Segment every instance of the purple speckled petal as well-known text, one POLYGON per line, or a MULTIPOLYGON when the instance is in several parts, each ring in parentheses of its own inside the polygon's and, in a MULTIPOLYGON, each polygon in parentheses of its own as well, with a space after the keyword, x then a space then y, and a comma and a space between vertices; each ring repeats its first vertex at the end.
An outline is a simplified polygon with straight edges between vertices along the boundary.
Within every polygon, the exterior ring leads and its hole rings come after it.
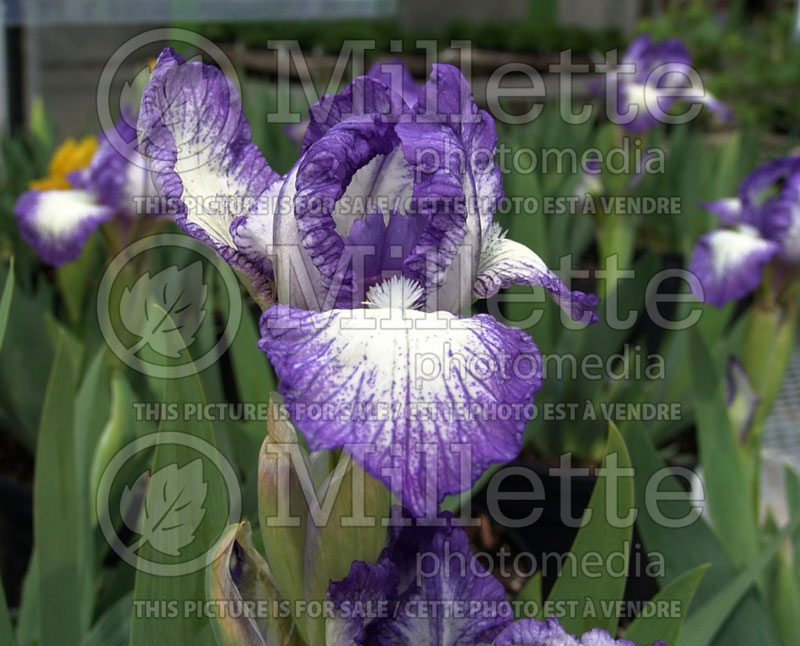
POLYGON ((497 223, 494 223, 484 243, 477 277, 473 289, 473 298, 486 300, 501 290, 515 284, 542 286, 559 306, 574 320, 587 324, 596 323, 599 317, 595 310, 600 301, 596 295, 570 290, 556 274, 550 270, 537 254, 525 246, 505 237, 497 223))
POLYGON ((414 527, 403 528, 387 549, 388 556, 396 563, 399 555, 408 565, 404 568, 398 563, 410 585, 397 599, 398 616, 380 620, 367 627, 365 643, 371 646, 415 646, 421 644, 436 644, 440 646, 470 646, 491 643, 513 617, 512 609, 506 600, 504 587, 480 563, 471 553, 465 531, 451 524, 436 528, 414 527))
MULTIPOLYGON (((300 152, 304 152, 308 147, 322 136, 331 126, 347 117, 348 113, 342 113, 336 105, 338 95, 327 95, 316 104, 310 108, 310 116, 297 123, 285 126, 284 131, 290 140, 297 145, 302 147, 300 152), (309 126, 313 121, 315 125, 306 142, 306 133, 309 126)), ((400 61, 375 62, 365 76, 379 81, 390 89, 394 93, 401 97, 406 106, 413 107, 416 103, 419 87, 404 64, 400 61)))
POLYGON ((382 605, 395 595, 399 580, 399 576, 396 566, 387 559, 381 558, 378 564, 369 564, 358 561, 352 563, 349 574, 343 580, 331 583, 328 590, 327 600, 334 604, 334 615, 329 617, 326 622, 326 646, 350 646, 364 643, 364 629, 367 624, 379 618, 382 605))
MULTIPOLYGON (((507 627, 495 641, 492 646, 636 646, 633 642, 626 640, 616 640, 606 631, 596 628, 585 633, 579 638, 569 634, 558 622, 556 618, 548 618, 545 622, 532 619, 525 619, 517 621, 507 627)), ((666 646, 660 641, 650 646, 666 646)))
POLYGON ((256 264, 237 249, 230 231, 231 224, 237 216, 245 216, 256 207, 262 194, 278 179, 250 139, 250 129, 242 110, 240 98, 232 82, 217 68, 195 60, 186 61, 168 47, 160 55, 144 92, 138 126, 140 151, 152 170, 156 187, 177 213, 176 221, 187 233, 211 246, 226 260, 249 276, 257 293, 266 301, 272 300, 270 275, 264 273, 265 262, 256 264))
POLYGON ((378 124, 382 126, 381 135, 391 131, 391 126, 407 108, 402 97, 394 92, 382 79, 363 76, 357 78, 340 93, 333 95, 325 95, 315 104, 309 108, 309 122, 305 132, 301 149, 301 155, 338 125, 349 122, 355 127, 359 123, 369 127, 372 123, 374 130, 378 124))
POLYGON ((705 202, 700 205, 715 215, 723 222, 729 225, 734 226, 739 224, 746 223, 746 218, 742 203, 738 197, 732 198, 725 198, 710 202, 705 202))
POLYGON ((400 60, 395 60, 387 62, 376 62, 372 65, 366 75, 381 81, 386 85, 391 88, 393 92, 400 95, 407 106, 414 107, 417 101, 420 90, 420 87, 414 79, 407 67, 400 60))
POLYGON ((699 300, 703 300, 721 308, 726 303, 743 297, 757 288, 761 281, 764 266, 779 252, 780 248, 778 244, 770 240, 764 239, 753 226, 743 225, 736 230, 715 230, 701 237, 694 250, 691 264, 689 270, 697 276, 703 288, 704 294, 694 294, 699 300))
POLYGON ((30 190, 21 195, 16 204, 14 210, 22 237, 30 244, 45 263, 55 266, 59 266, 78 257, 87 239, 100 224, 113 216, 113 210, 108 206, 98 203, 93 193, 83 190, 30 190))
POLYGON ((525 619, 517 621, 507 627, 497 638, 493 643, 493 646, 581 646, 579 641, 573 636, 567 633, 555 618, 550 618, 543 622, 532 619, 525 619))
POLYGON ((510 460, 519 453, 522 432, 532 410, 532 396, 541 387, 540 354, 528 334, 503 325, 487 314, 464 319, 445 312, 427 313, 396 308, 309 312, 278 304, 262 315, 260 348, 266 353, 281 381, 280 388, 293 419, 313 450, 341 448, 351 443, 367 445, 369 452, 354 452, 359 465, 390 488, 414 515, 430 513, 445 495, 466 490, 491 463, 510 460), (325 414, 317 415, 317 407, 326 405, 325 414))
POLYGON ((497 204, 502 197, 502 178, 494 159, 497 137, 494 122, 490 115, 477 107, 472 99, 469 84, 458 69, 450 65, 433 65, 430 81, 422 89, 414 113, 396 126, 406 160, 415 169, 414 211, 424 217, 427 224, 417 246, 404 263, 404 275, 420 283, 427 291, 427 310, 463 311, 469 304, 473 277, 464 275, 463 267, 477 267, 482 233, 488 229, 497 204))

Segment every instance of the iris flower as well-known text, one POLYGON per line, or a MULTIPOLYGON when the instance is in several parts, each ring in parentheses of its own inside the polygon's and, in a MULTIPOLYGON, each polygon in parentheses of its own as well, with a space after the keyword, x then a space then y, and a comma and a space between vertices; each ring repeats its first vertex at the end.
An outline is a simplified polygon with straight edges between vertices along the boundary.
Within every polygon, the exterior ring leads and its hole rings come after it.
POLYGON ((170 48, 161 53, 143 97, 139 123, 140 150, 149 161, 158 190, 178 207, 177 223, 189 234, 206 243, 247 277, 251 291, 266 310, 260 322, 260 344, 280 379, 280 390, 293 420, 313 450, 345 448, 365 470, 388 486, 413 514, 434 513, 441 497, 467 489, 490 464, 517 456, 534 394, 541 386, 540 354, 530 336, 485 314, 466 316, 474 300, 489 298, 514 283, 542 286, 569 316, 586 324, 596 321, 598 297, 569 289, 533 251, 505 237, 492 215, 503 196, 501 171, 493 160, 497 139, 493 118, 474 104, 467 82, 455 66, 435 65, 429 80, 416 96, 401 92, 403 85, 365 76, 357 78, 340 94, 324 97, 312 107, 298 162, 283 177, 272 170, 250 138, 250 130, 233 84, 217 68, 181 58, 170 48))
POLYGON ((51 164, 51 176, 32 183, 31 189, 20 196, 14 209, 21 235, 30 244, 45 263, 58 267, 77 258, 89 237, 101 224, 114 218, 129 220, 138 217, 134 199, 156 195, 145 165, 134 148, 136 144, 136 132, 122 117, 117 124, 115 141, 131 147, 126 154, 121 153, 106 134, 101 135, 98 146, 94 138, 84 138, 79 144, 69 139, 54 155, 51 164))
POLYGON ((790 157, 769 162, 756 169, 742 181, 737 197, 708 202, 705 207, 719 218, 725 226, 702 236, 695 247, 690 268, 702 285, 704 293, 696 296, 718 307, 743 297, 754 291, 762 283, 765 267, 774 266, 777 287, 782 286, 793 274, 794 269, 800 262, 800 157, 790 157))
POLYGON ((621 125, 630 133, 639 133, 647 131, 659 123, 658 110, 666 113, 678 101, 684 100, 705 105, 713 112, 728 120, 733 116, 728 108, 706 91, 702 96, 694 96, 688 92, 682 97, 680 90, 688 87, 687 75, 692 65, 691 55, 684 44, 678 39, 673 38, 655 43, 646 33, 633 40, 623 55, 621 63, 634 66, 632 72, 620 72, 617 83, 617 102, 621 115, 632 109, 638 110, 630 122, 621 125))
MULTIPOLYGON (((327 599, 333 603, 333 616, 327 619, 326 646, 374 645, 389 646, 480 644, 498 646, 636 646, 628 640, 617 641, 604 630, 594 629, 579 637, 571 636, 553 617, 544 622, 531 619, 513 620, 513 610, 507 601, 504 586, 485 569, 471 552, 466 533, 449 516, 447 525, 437 527, 409 526, 392 529, 388 544, 376 564, 354 562, 347 577, 330 585, 327 599), (353 612, 358 608, 368 609, 366 613, 353 612)), ((651 646, 664 646, 662 641, 651 646)))

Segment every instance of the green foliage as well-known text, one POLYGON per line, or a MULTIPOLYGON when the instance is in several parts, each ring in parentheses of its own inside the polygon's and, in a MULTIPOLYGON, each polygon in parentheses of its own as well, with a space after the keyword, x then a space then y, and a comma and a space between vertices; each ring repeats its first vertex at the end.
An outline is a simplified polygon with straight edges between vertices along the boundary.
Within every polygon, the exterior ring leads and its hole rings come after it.
POLYGON ((457 19, 440 32, 429 29, 410 30, 402 28, 395 20, 355 20, 317 21, 239 23, 233 24, 220 23, 193 25, 191 27, 212 40, 227 42, 237 41, 256 49, 265 49, 269 40, 297 40, 304 51, 338 54, 344 42, 350 40, 367 40, 375 42, 374 53, 388 53, 391 40, 402 40, 405 53, 417 51, 417 40, 436 40, 440 49, 448 48, 452 40, 470 40, 475 48, 522 53, 551 53, 567 49, 584 54, 597 50, 604 51, 624 45, 623 35, 616 29, 600 30, 554 24, 550 21, 476 22, 457 19))
POLYGON ((726 20, 714 11, 713 4, 700 0, 685 2, 672 0, 664 13, 655 19, 644 21, 639 25, 639 31, 651 34, 656 40, 678 36, 688 45, 697 68, 711 71, 706 78, 709 89, 733 108, 738 118, 743 122, 782 132, 797 133, 796 106, 800 100, 800 87, 797 82, 797 71, 800 66, 800 44, 793 36, 796 8, 790 5, 782 5, 770 13, 740 20, 734 15, 729 15, 726 20))
POLYGON ((625 638, 637 644, 650 644, 662 640, 669 646, 674 645, 680 633, 682 625, 698 586, 709 566, 701 565, 683 574, 667 585, 651 601, 656 605, 665 602, 676 605, 681 610, 680 614, 663 616, 656 615, 649 617, 637 617, 625 632, 625 638))
MULTIPOLYGON (((612 422, 610 426, 607 449, 601 472, 584 516, 584 521, 570 550, 571 558, 575 563, 584 564, 589 553, 598 555, 603 563, 609 563, 612 554, 623 554, 626 565, 630 556, 630 543, 635 516, 634 507, 634 492, 630 456, 621 435, 612 422)), ((582 603, 576 612, 560 619, 560 623, 570 632, 579 635, 593 628, 599 627, 614 635, 617 627, 618 615, 607 610, 608 605, 622 599, 626 581, 626 576, 612 576, 606 569, 605 576, 596 577, 583 566, 574 567, 567 565, 562 571, 548 598, 551 603, 578 601, 582 603)))

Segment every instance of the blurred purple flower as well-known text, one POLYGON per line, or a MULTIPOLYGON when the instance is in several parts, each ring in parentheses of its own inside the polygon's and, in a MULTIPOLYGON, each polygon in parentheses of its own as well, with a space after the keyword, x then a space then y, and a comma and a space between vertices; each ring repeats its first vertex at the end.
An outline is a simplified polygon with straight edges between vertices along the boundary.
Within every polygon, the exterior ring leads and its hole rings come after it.
POLYGON ((715 230, 701 237, 694 249, 690 269, 699 279, 704 293, 695 296, 719 307, 750 294, 761 284, 764 268, 773 261, 785 268, 800 264, 800 157, 791 157, 772 161, 756 169, 742 181, 737 197, 718 200, 704 205, 708 210, 717 215, 726 227, 715 230))
POLYGON ((635 111, 630 121, 620 125, 629 133, 642 133, 658 125, 660 114, 667 113, 674 104, 681 101, 703 104, 726 120, 732 118, 732 112, 707 91, 700 97, 688 90, 688 75, 693 72, 691 57, 686 47, 680 40, 673 38, 655 43, 646 33, 633 40, 621 59, 622 66, 633 66, 631 71, 621 69, 616 80, 616 88, 617 106, 620 117, 631 111, 635 111), (682 89, 687 89, 685 95, 680 94, 682 89))
POLYGON ((142 209, 136 202, 157 196, 146 165, 136 150, 136 132, 123 115, 115 125, 116 133, 100 134, 98 147, 87 168, 74 171, 68 174, 70 187, 57 189, 31 189, 20 196, 14 209, 21 235, 30 244, 45 263, 58 267, 77 258, 90 235, 103 223, 112 219, 130 220, 138 217, 142 209), (127 148, 123 153, 117 148, 120 144, 127 148))

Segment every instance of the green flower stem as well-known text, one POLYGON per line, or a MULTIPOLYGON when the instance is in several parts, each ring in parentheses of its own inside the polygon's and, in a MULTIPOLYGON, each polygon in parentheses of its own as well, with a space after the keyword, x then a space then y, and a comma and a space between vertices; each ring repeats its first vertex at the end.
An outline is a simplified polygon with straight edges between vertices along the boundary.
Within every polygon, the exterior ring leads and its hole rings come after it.
POLYGON ((782 304, 770 296, 767 290, 761 290, 749 315, 742 352, 742 362, 747 375, 760 400, 755 412, 750 431, 744 446, 745 454, 751 465, 753 490, 756 494, 754 501, 759 504, 760 455, 765 423, 779 393, 795 343, 798 314, 798 303, 796 298, 782 304))

